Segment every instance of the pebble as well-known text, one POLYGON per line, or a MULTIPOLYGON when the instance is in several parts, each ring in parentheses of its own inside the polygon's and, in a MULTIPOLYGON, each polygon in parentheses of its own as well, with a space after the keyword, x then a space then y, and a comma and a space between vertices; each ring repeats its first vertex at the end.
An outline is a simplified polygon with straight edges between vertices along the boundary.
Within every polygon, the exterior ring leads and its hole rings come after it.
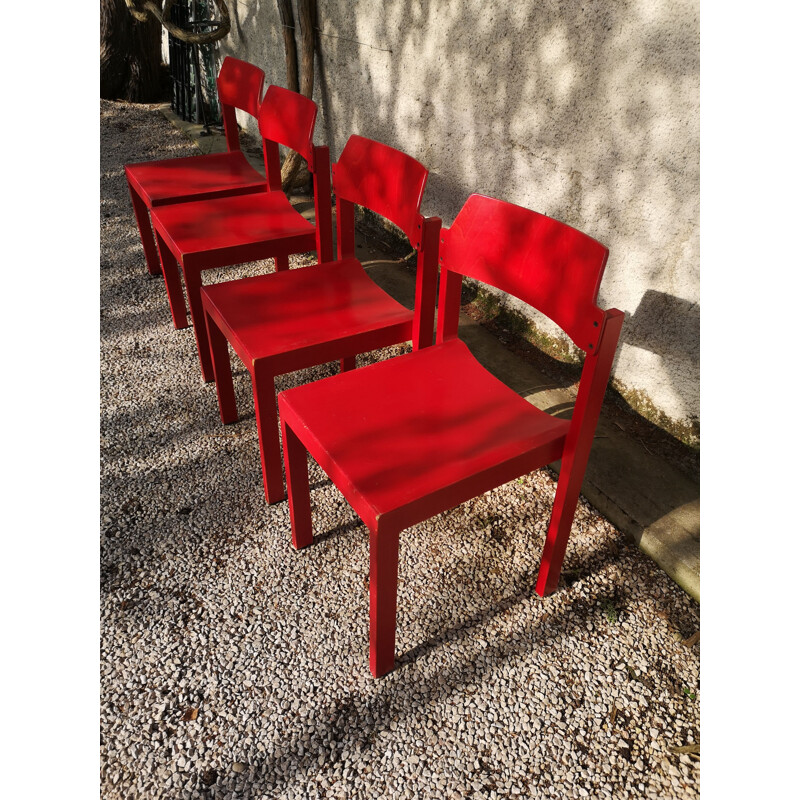
MULTIPOLYGON (((533 591, 554 491, 553 475, 542 469, 401 533, 396 670, 377 682, 368 670, 368 533, 353 511, 313 460, 309 465, 316 543, 300 553, 292 550, 288 505, 264 503, 250 376, 235 356, 232 362, 240 422, 222 427, 213 384, 201 383, 192 329, 173 329, 162 279, 148 277, 122 168, 124 163, 197 154, 194 145, 174 129, 154 106, 101 101, 101 794, 105 800, 145 797, 429 798, 500 797, 699 798, 699 759, 668 751, 699 740, 699 647, 685 648, 679 641, 699 627, 699 606, 586 502, 579 505, 563 568, 581 577, 542 600, 533 591), (200 709, 195 722, 180 721, 187 707, 200 709), (609 624, 608 603, 618 610, 618 623, 609 624)), ((336 373, 338 365, 329 364, 277 378, 278 390, 336 373)), ((205 273, 205 283, 273 271, 270 262, 205 273)), ((407 351, 399 346, 359 358, 359 365, 407 351)), ((311 264, 310 256, 292 256, 292 268, 311 264)), ((244 147, 259 144, 243 133, 244 147)))

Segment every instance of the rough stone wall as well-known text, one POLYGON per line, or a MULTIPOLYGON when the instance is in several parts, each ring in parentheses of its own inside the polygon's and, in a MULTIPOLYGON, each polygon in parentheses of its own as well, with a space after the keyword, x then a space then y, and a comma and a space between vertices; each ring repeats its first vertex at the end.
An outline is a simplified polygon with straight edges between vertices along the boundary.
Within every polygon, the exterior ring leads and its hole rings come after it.
MULTIPOLYGON (((321 107, 316 139, 329 145, 335 160, 353 131, 383 141, 416 157, 431 170, 422 211, 441 216, 447 226, 471 192, 481 192, 540 211, 577 227, 606 244, 611 252, 599 299, 600 306, 624 309, 627 318, 614 374, 615 385, 635 403, 685 435, 699 426, 699 0, 551 0, 487 3, 482 0, 318 0, 321 53, 317 60, 315 99, 321 107)), ((233 0, 231 33, 221 44, 221 56, 230 53, 265 67, 268 82, 285 85, 284 52, 276 5, 268 0, 233 0)), ((556 330, 548 320, 535 315, 534 323, 550 336, 556 330)))

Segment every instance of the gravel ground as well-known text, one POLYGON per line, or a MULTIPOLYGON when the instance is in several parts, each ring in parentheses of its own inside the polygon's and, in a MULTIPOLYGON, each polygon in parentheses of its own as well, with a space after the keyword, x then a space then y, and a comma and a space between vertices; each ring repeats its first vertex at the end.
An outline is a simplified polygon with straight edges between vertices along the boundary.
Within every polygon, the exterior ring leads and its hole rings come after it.
MULTIPOLYGON (((303 553, 292 551, 287 503, 269 507, 264 503, 249 375, 238 361, 233 362, 240 423, 221 426, 213 386, 201 383, 192 330, 173 330, 162 280, 148 278, 123 173, 125 162, 192 154, 198 151, 152 107, 101 102, 101 785, 103 798, 642 798, 686 798, 699 796, 699 754, 686 751, 699 742, 699 606, 587 503, 580 504, 566 558, 563 587, 544 601, 533 590, 554 488, 553 476, 545 469, 495 490, 402 534, 397 637, 398 667, 387 677, 374 681, 368 669, 368 534, 352 510, 315 464, 310 466, 317 541, 303 553)), ((279 379, 279 390, 335 372, 332 364, 279 379)), ((220 272, 212 281, 269 270, 265 263, 220 272)))

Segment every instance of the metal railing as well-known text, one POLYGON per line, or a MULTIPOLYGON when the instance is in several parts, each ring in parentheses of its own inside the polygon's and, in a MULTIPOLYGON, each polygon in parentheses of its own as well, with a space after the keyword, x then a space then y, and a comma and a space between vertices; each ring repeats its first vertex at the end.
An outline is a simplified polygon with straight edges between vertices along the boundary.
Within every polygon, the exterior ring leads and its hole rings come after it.
MULTIPOLYGON (((204 45, 190 44, 168 35, 170 73, 172 81, 172 109, 182 119, 203 124, 209 134, 209 125, 220 125, 221 119, 216 87, 216 62, 213 44, 204 45)), ((214 9, 212 0, 185 0, 172 5, 170 21, 186 31, 208 32, 217 24, 209 18, 214 9)))

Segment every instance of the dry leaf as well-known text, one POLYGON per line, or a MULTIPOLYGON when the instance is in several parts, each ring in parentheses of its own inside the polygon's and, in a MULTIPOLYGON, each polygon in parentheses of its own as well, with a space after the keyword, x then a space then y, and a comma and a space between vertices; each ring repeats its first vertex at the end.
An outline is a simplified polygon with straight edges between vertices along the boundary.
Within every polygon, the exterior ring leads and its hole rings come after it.
POLYGON ((205 786, 209 786, 213 785, 216 781, 218 777, 217 771, 213 769, 205 770, 201 775, 201 780, 205 786))
POLYGON ((700 637, 700 633, 701 632, 697 631, 681 643, 686 647, 690 648, 699 642, 700 637))
POLYGON ((670 752, 677 754, 695 754, 699 755, 700 751, 700 743, 689 744, 689 745, 674 747, 669 748, 670 752))
POLYGON ((182 721, 192 721, 197 719, 198 713, 198 709, 189 707, 185 710, 182 717, 182 721))

